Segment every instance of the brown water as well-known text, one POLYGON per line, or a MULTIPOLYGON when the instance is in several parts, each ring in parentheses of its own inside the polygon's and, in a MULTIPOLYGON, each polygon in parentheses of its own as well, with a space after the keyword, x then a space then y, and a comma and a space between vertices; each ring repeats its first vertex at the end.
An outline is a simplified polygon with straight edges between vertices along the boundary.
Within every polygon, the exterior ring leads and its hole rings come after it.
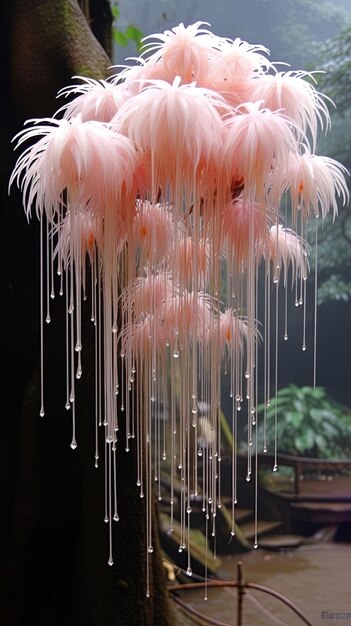
MULTIPOLYGON (((336 624, 351 624, 351 544, 333 543, 322 543, 302 546, 292 551, 270 552, 260 549, 241 555, 221 556, 222 568, 219 573, 219 577, 232 580, 237 579, 237 562, 242 561, 243 578, 248 582, 264 585, 283 595, 296 605, 313 626, 336 624)), ((249 589, 244 596, 242 626, 272 626, 284 624, 290 626, 301 626, 304 622, 287 607, 279 601, 267 594, 249 589)), ((204 601, 204 590, 183 592, 181 596, 186 603, 202 613, 226 624, 236 625, 237 591, 232 588, 216 589, 208 588, 208 601, 204 601)))

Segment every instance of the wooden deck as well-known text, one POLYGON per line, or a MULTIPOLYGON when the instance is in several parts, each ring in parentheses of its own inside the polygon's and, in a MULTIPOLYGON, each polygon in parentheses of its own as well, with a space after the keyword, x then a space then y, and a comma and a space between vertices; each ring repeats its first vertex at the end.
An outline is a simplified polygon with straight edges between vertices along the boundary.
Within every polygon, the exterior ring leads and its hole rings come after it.
MULTIPOLYGON (((275 473, 264 472, 267 481, 263 479, 265 491, 284 512, 291 522, 295 521, 319 524, 339 524, 351 522, 351 461, 326 461, 319 459, 300 458, 281 455, 281 466, 292 468, 291 478, 275 473)), ((271 459, 264 458, 263 463, 269 466, 271 459)))

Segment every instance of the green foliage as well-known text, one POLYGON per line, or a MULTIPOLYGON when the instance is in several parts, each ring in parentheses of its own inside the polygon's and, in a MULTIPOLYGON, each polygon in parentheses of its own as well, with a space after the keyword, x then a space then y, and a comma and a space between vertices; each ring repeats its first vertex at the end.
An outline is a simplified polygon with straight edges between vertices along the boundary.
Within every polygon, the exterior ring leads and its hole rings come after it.
POLYGON ((277 410, 277 425, 278 447, 281 452, 299 455, 329 459, 349 457, 351 450, 351 411, 331 398, 323 387, 299 387, 292 384, 279 390, 276 398, 271 401, 270 406, 266 407, 262 404, 257 407, 258 421, 258 436, 259 446, 263 441, 263 435, 264 421, 262 415, 266 412, 268 434, 272 433, 274 428, 275 414, 277 410))
POLYGON ((126 47, 130 41, 134 42, 136 47, 137 52, 140 52, 141 46, 141 41, 143 37, 142 31, 134 25, 130 23, 123 31, 115 25, 119 22, 120 14, 120 10, 119 6, 117 2, 114 2, 111 8, 114 21, 113 26, 113 37, 116 44, 122 47, 126 47))
POLYGON ((319 53, 322 59, 324 59, 323 67, 325 74, 321 81, 324 90, 332 98, 336 105, 339 112, 340 113, 351 109, 350 87, 351 77, 351 24, 341 30, 337 36, 332 39, 327 40, 324 44, 320 46, 319 53))
MULTIPOLYGON (((341 30, 336 36, 320 45, 318 51, 318 68, 324 71, 318 77, 318 90, 327 95, 335 105, 330 107, 332 126, 332 132, 320 137, 318 151, 340 161, 350 172, 351 164, 351 24, 341 30)), ((349 226, 351 218, 350 208, 339 207, 339 216, 333 225, 332 219, 328 218, 323 225, 319 223, 318 234, 318 304, 323 304, 329 301, 351 301, 351 235, 349 226)), ((311 270, 314 270, 314 251, 315 234, 312 230, 308 237, 312 248, 310 259, 311 270)), ((346 177, 350 185, 351 179, 346 177)))
MULTIPOLYGON (((318 245, 317 249, 318 267, 318 283, 317 302, 319 306, 330 301, 347 301, 351 300, 351 248, 349 236, 345 236, 346 230, 346 224, 349 220, 350 213, 345 209, 340 212, 339 218, 332 224, 332 217, 327 217, 324 223, 318 223, 318 245)), ((315 253, 314 255, 316 236, 315 227, 314 225, 309 228, 308 239, 312 249, 309 259, 311 276, 313 276, 315 267, 315 253)))

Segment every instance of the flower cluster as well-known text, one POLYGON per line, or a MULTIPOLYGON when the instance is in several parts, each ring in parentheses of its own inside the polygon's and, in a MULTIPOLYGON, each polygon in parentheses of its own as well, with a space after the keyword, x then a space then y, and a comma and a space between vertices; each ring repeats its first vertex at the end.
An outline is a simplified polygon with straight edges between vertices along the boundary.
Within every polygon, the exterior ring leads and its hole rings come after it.
MULTIPOLYGON (((152 442, 158 427, 152 419, 155 400, 171 395, 172 474, 180 470, 186 500, 190 498, 190 447, 198 428, 198 401, 205 399, 209 405, 208 425, 217 436, 208 437, 208 457, 213 477, 218 476, 220 457, 220 374, 223 361, 231 363, 232 393, 236 411, 247 400, 250 417, 255 411, 256 345, 260 335, 256 321, 258 268, 264 266, 266 276, 287 285, 289 271, 293 281, 305 281, 308 268, 305 223, 313 217, 324 218, 330 210, 336 217, 338 201, 349 202, 344 167, 334 160, 316 154, 317 130, 330 130, 328 100, 316 90, 314 75, 303 71, 278 71, 265 47, 216 36, 199 22, 145 38, 142 55, 104 81, 79 77, 79 83, 65 88, 58 94, 69 98, 52 119, 35 120, 15 137, 18 146, 31 141, 18 160, 9 182, 19 184, 27 217, 34 207, 39 219, 47 218, 49 238, 55 239, 51 262, 57 264, 58 273, 68 272, 68 315, 75 316, 76 324, 68 324, 70 343, 80 352, 80 318, 87 260, 92 272, 92 314, 103 359, 101 386, 103 396, 105 437, 115 453, 119 415, 116 396, 123 394, 122 409, 126 407, 127 441, 134 436, 132 421, 137 421, 141 493, 144 461, 159 468, 152 442), (128 396, 134 387, 145 405, 130 415, 128 396), (125 367, 121 385, 119 362, 125 367)), ((208 481, 206 511, 215 512, 218 495, 216 478, 208 481)), ((68 403, 74 404, 74 376, 68 375, 68 403)), ((70 375, 76 363, 68 358, 70 375)))

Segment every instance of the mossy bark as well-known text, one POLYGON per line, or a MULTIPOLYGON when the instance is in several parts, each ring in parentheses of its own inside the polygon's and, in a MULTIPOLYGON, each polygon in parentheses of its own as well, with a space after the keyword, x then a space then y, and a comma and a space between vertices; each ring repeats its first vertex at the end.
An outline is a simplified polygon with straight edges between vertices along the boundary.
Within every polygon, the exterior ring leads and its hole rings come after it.
POLYGON ((28 118, 51 116, 59 106, 56 97, 58 90, 71 82, 73 76, 82 75, 103 78, 108 72, 111 60, 91 31, 88 23, 75 0, 13 0, 0 7, 2 84, 2 117, 0 125, 1 244, 1 352, 2 362, 0 488, 0 623, 9 626, 151 626, 175 624, 165 587, 164 572, 159 550, 154 550, 151 573, 151 599, 145 598, 145 511, 136 486, 134 451, 118 450, 119 509, 120 521, 115 526, 114 567, 108 567, 108 532, 104 521, 104 470, 94 468, 93 335, 88 303, 84 310, 84 374, 77 387, 77 451, 70 450, 71 431, 70 414, 65 409, 64 298, 56 297, 52 304, 52 323, 45 328, 45 391, 46 417, 39 418, 39 228, 36 217, 27 225, 19 192, 13 189, 8 197, 7 184, 16 158, 10 141, 28 118))

